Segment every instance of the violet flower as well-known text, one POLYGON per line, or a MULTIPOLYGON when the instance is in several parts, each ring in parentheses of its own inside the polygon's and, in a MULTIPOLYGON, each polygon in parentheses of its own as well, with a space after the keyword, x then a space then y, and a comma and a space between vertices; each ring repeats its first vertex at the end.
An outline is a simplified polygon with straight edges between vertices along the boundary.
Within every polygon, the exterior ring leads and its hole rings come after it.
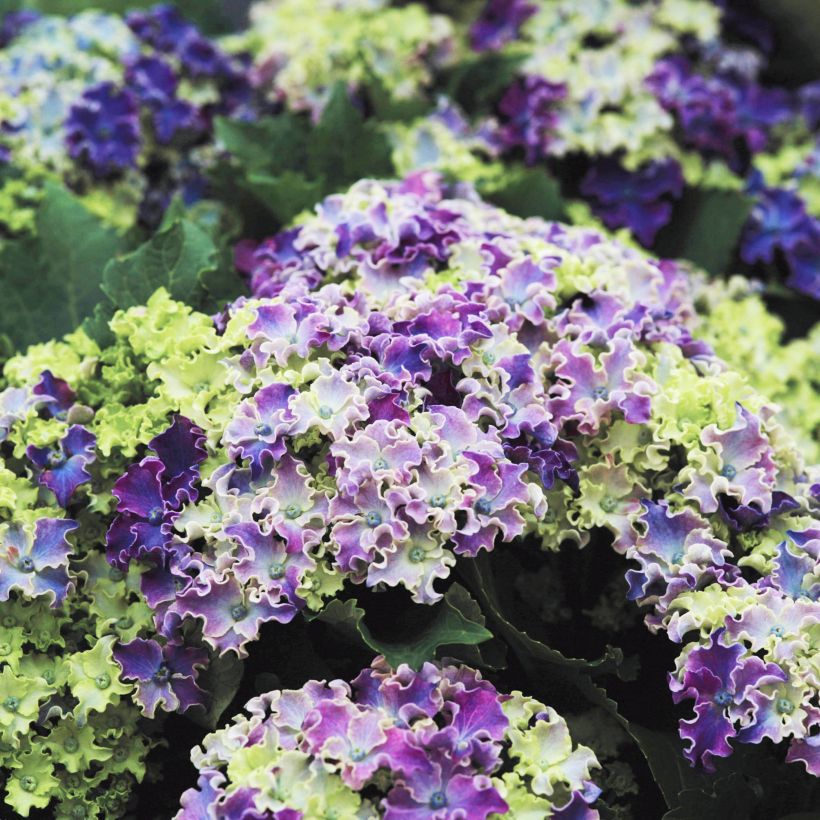
POLYGON ((156 641, 136 638, 130 642, 114 647, 114 658, 121 667, 123 679, 135 681, 137 686, 136 697, 146 717, 153 718, 158 707, 169 712, 177 711, 184 712, 192 706, 205 704, 206 693, 196 684, 197 668, 206 665, 207 653, 202 649, 171 644, 160 646, 156 641))
POLYGON ((41 469, 38 478, 39 483, 53 491, 60 507, 66 507, 77 487, 91 480, 91 476, 86 467, 95 460, 96 437, 80 425, 71 425, 57 447, 39 447, 29 446, 26 452, 31 461, 41 469))
POLYGON ((681 681, 670 674, 669 683, 675 702, 687 699, 694 699, 695 718, 680 721, 680 736, 690 743, 684 753, 693 765, 699 761, 707 771, 714 771, 713 757, 728 757, 733 751, 728 741, 738 735, 734 723, 745 720, 754 703, 749 696, 756 688, 786 680, 787 676, 777 664, 765 662, 756 656, 746 656, 744 647, 736 644, 726 645, 721 641, 726 631, 721 628, 711 635, 708 643, 691 650, 686 660, 681 681))
POLYGON ((35 521, 33 538, 22 525, 14 524, 7 525, 0 554, 0 601, 8 601, 11 590, 18 590, 26 597, 49 596, 54 607, 62 602, 69 589, 68 562, 72 547, 65 536, 79 526, 74 520, 42 518, 35 521))
POLYGON ((684 182, 680 166, 674 159, 647 163, 634 171, 628 171, 613 159, 606 159, 594 163, 581 182, 581 192, 591 199, 592 209, 610 229, 628 227, 644 246, 650 246, 654 240, 658 230, 668 223, 672 214, 671 198, 679 198, 682 194, 684 182))
POLYGON ((97 178, 106 178, 135 166, 141 143, 138 108, 133 94, 127 90, 119 90, 109 81, 88 88, 71 108, 65 122, 66 139, 69 155, 87 165, 97 178))

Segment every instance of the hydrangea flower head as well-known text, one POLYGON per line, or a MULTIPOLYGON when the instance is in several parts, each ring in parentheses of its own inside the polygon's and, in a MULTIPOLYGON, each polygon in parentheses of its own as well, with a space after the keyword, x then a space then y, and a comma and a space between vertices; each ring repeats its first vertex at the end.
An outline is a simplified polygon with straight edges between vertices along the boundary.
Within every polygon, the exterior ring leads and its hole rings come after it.
POLYGON ((268 812, 283 818, 343 805, 351 811, 388 819, 505 816, 511 809, 503 795, 515 788, 517 801, 527 800, 559 816, 568 805, 585 806, 589 818, 599 816, 591 806, 599 792, 589 780, 597 761, 589 748, 573 746, 566 724, 553 710, 519 693, 503 695, 471 668, 425 664, 417 673, 404 665, 393 671, 380 657, 349 686, 341 681, 307 683, 301 690, 272 691, 247 703, 248 716, 236 716, 232 725, 209 736, 191 757, 201 774, 197 788, 184 793, 177 818, 183 820, 239 804, 249 811, 268 812), (505 774, 504 750, 519 764, 505 774), (533 777, 529 788, 518 771, 533 777))

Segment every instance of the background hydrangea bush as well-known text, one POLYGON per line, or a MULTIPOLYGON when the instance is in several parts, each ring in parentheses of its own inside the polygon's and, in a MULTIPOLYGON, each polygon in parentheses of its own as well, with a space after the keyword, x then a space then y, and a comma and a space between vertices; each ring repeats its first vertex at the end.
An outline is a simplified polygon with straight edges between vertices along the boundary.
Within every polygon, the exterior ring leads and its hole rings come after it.
POLYGON ((0 82, 12 90, 3 106, 0 356, 0 769, 9 816, 299 817, 730 817, 799 817, 819 805, 818 340, 811 310, 775 281, 809 295, 816 283, 813 148, 817 126, 810 75, 782 71, 783 29, 733 3, 463 3, 316 2, 306 27, 303 3, 257 2, 241 31, 215 37, 225 20, 207 3, 109 13, 44 1, 4 17, 0 34, 0 82))

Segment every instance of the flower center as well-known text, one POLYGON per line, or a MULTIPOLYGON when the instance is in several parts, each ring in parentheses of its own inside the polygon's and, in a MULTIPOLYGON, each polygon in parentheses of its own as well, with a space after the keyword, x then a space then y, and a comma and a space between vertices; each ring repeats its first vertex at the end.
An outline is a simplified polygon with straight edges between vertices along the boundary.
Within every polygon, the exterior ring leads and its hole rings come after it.
POLYGON ((154 681, 157 683, 163 683, 167 682, 170 677, 170 671, 166 664, 161 664, 156 671, 153 676, 154 681))
POLYGON ((379 470, 383 470, 388 468, 388 463, 384 458, 380 456, 375 461, 373 465, 375 469, 379 470))
POLYGON ((269 577, 272 579, 278 579, 282 578, 285 574, 285 567, 284 563, 280 562, 274 562, 269 565, 268 570, 269 577))
POLYGON ((592 391, 592 397, 597 400, 607 400, 609 397, 609 392, 607 388, 602 386, 598 386, 600 387, 595 387, 592 391))
POLYGON ((491 505, 490 501, 486 498, 481 498, 476 501, 474 507, 477 513, 484 515, 488 515, 491 511, 491 505))
POLYGON ((321 405, 318 409, 318 414, 322 419, 326 420, 331 418, 332 414, 332 410, 329 406, 325 405, 321 405))
POLYGON ((147 517, 147 522, 153 526, 161 525, 163 518, 163 512, 162 508, 157 507, 152 509, 151 509, 147 517))
POLYGON ((108 572, 108 576, 111 581, 120 581, 124 579, 125 573, 121 570, 115 567, 111 567, 108 572))
POLYGON ((117 620, 116 624, 118 628, 123 629, 130 629, 133 625, 133 619, 128 616, 122 616, 117 620))
POLYGON ((719 706, 723 707, 728 705, 732 702, 733 698, 732 694, 726 689, 720 689, 716 694, 714 698, 714 702, 719 706))
POLYGON ((102 673, 95 677, 94 681, 97 688, 101 690, 105 690, 109 687, 111 683, 111 679, 108 673, 102 673))
POLYGON ((429 803, 430 808, 435 809, 439 809, 445 807, 447 804, 447 799, 445 794, 441 791, 436 791, 431 795, 429 803))
POLYGON ((488 351, 482 355, 482 362, 486 365, 492 365, 496 361, 496 357, 493 353, 488 351))
POLYGON ((795 707, 793 703, 789 699, 785 698, 779 698, 776 702, 776 709, 779 714, 783 714, 788 715, 794 711, 795 707))
POLYGON ((247 608, 242 604, 236 604, 230 608, 230 615, 235 621, 239 621, 245 618, 247 614, 247 608))
POLYGON ((79 742, 76 737, 72 736, 68 736, 63 743, 63 747, 66 752, 71 753, 76 752, 79 748, 79 742))
POLYGON ((270 436, 272 430, 269 424, 264 423, 260 423, 255 425, 254 431, 257 437, 261 437, 270 436))
POLYGON ((365 758, 366 754, 361 748, 352 748, 350 756, 351 760, 355 762, 359 762, 365 758))
POLYGON ((382 517, 380 513, 376 511, 371 511, 366 514, 365 519, 368 526, 372 528, 379 526, 382 522, 382 517))
POLYGON ((48 454, 48 465, 52 468, 56 468, 61 466, 65 463, 66 459, 63 453, 59 450, 55 450, 48 454))
POLYGON ((447 500, 445 494, 434 494, 430 499, 430 506, 440 508, 445 508, 447 500))
POLYGON ((673 564, 678 564, 682 563, 684 557, 684 553, 679 550, 673 554, 671 560, 673 564))
POLYGON ((291 520, 298 518, 302 513, 302 509, 299 505, 295 504, 291 504, 286 507, 285 512, 285 517, 291 520))
POLYGON ((421 547, 417 546, 411 549, 409 553, 409 560, 413 563, 420 563, 424 558, 424 551, 421 547))
POLYGON ((606 513, 611 513, 616 509, 617 505, 617 500, 610 495, 606 495, 600 500, 599 505, 606 513))
POLYGON ((784 628, 780 625, 774 625, 770 630, 770 634, 771 634, 777 637, 782 637, 784 633, 784 628))
POLYGON ((30 573, 34 571, 34 564, 33 559, 29 556, 22 556, 19 560, 17 566, 18 570, 24 573, 30 573))
POLYGON ((721 475, 729 480, 733 480, 737 474, 736 468, 731 464, 725 464, 720 473, 721 475))
POLYGON ((19 698, 13 696, 9 696, 3 701, 2 705, 4 709, 10 712, 16 712, 18 708, 20 703, 19 698))
POLYGON ((27 792, 32 792, 36 789, 37 785, 37 779, 33 776, 27 775, 20 778, 20 788, 27 792))

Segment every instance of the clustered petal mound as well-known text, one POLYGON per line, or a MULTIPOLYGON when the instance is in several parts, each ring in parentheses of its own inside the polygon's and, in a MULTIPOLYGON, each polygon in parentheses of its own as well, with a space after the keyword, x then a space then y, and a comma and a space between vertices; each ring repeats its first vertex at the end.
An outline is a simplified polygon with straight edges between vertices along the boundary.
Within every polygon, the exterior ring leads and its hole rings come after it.
MULTIPOLYGON (((760 307, 741 293, 707 286, 673 263, 657 261, 591 230, 513 217, 483 202, 466 185, 450 189, 436 175, 420 174, 399 183, 358 182, 347 194, 330 197, 298 225, 237 253, 254 292, 209 318, 157 291, 147 304, 118 312, 110 322, 112 342, 102 349, 81 330, 8 360, 0 403, 0 512, 6 546, 0 560, 0 616, 9 636, 0 647, 0 708, 9 804, 22 813, 52 804, 65 815, 79 800, 114 818, 122 814, 165 714, 210 703, 202 673, 228 652, 243 658, 265 622, 287 623, 361 587, 402 587, 421 605, 439 601, 455 564, 525 537, 553 551, 569 540, 583 547, 595 529, 607 531, 628 564, 630 598, 651 608, 646 623, 683 645, 671 686, 675 698, 695 700, 696 718, 681 725, 693 759, 709 763, 735 743, 790 738, 789 758, 817 772, 814 750, 817 543, 809 512, 816 506, 817 479, 778 420, 777 409, 694 335, 701 328, 724 346, 735 342, 719 331, 723 305, 760 307), (80 756, 63 757, 64 741, 80 756), (699 317, 691 300, 709 308, 699 317)), ((423 794, 408 782, 393 795, 399 809, 423 794)), ((492 786, 511 807, 513 790, 492 786)))
MULTIPOLYGON (((656 2, 549 0, 486 1, 478 13, 455 28, 490 69, 466 77, 474 84, 486 84, 489 75, 498 86, 456 96, 474 120, 466 132, 458 117, 441 118, 437 111, 395 131, 397 165, 401 173, 427 166, 497 187, 517 160, 549 169, 561 181, 565 194, 581 198, 609 229, 627 229, 647 248, 667 224, 667 240, 691 213, 693 190, 722 202, 750 202, 751 212, 738 233, 732 264, 749 275, 783 279, 788 287, 820 299, 820 202, 817 195, 817 82, 793 90, 766 84, 772 34, 752 10, 738 11, 737 4, 696 0, 660 0, 656 2), (504 63, 492 59, 509 59, 516 69, 506 83, 495 79, 504 63)), ((458 65, 470 67, 470 55, 458 54, 458 65)), ((741 224, 746 212, 736 203, 741 224)), ((441 84, 442 92, 451 93, 452 85, 441 84)))
MULTIPOLYGON (((789 658, 759 656, 764 647, 745 644, 739 633, 731 642, 751 665, 736 710, 719 714, 739 742, 792 738, 790 756, 811 742, 818 691, 810 660, 817 650, 815 589, 808 579, 818 570, 811 512, 817 502, 817 469, 806 465, 769 404, 689 331, 697 323, 686 274, 669 262, 653 262, 588 230, 510 217, 470 196, 452 197, 436 176, 420 174, 394 186, 362 181, 346 195, 328 198, 303 225, 259 244, 248 271, 255 294, 263 298, 253 329, 277 316, 276 330, 255 338, 243 378, 253 380, 252 362, 267 361, 287 345, 298 358, 310 381, 287 401, 297 433, 305 431, 303 412, 329 441, 320 451, 336 486, 330 502, 329 549, 335 567, 357 583, 403 583, 421 600, 432 600, 432 581, 449 573, 446 557, 471 556, 526 533, 539 535, 547 550, 568 539, 584 546, 596 526, 610 530, 614 549, 639 566, 629 571, 630 598, 652 609, 646 623, 683 644, 680 666, 672 685, 677 698, 696 696, 696 685, 685 682, 697 646, 725 645, 734 634, 730 623, 743 612, 799 600, 815 614, 797 628, 795 650, 789 658), (744 697, 767 692, 774 674, 800 695, 792 720, 779 736, 752 730, 765 715, 744 697), (414 556, 432 563, 433 573, 410 575, 414 556), (297 327, 315 341, 294 336, 297 327)), ((695 738, 689 753, 693 761, 728 752, 716 733, 698 723, 681 733, 704 732, 708 750, 695 738)), ((293 469, 286 455, 272 471, 293 469)))
POLYGON ((228 39, 225 46, 233 50, 246 50, 255 56, 250 80, 272 101, 283 102, 292 110, 306 110, 318 118, 334 85, 341 81, 351 89, 373 86, 391 103, 418 105, 419 99, 432 90, 437 71, 447 65, 454 50, 454 26, 448 17, 428 12, 424 5, 417 2, 394 4, 389 0, 314 0, 311 4, 311 26, 305 26, 305 4, 299 0, 263 0, 253 5, 250 12, 251 24, 247 31, 228 39))
MULTIPOLYGON (((210 140, 213 118, 218 115, 239 115, 246 111, 252 97, 246 66, 241 58, 228 55, 170 6, 159 6, 121 18, 88 10, 69 18, 11 14, 0 37, 0 89, 4 96, 0 150, 13 174, 6 174, 4 198, 20 194, 20 204, 43 179, 56 174, 83 195, 112 198, 105 215, 110 219, 123 219, 116 211, 136 211, 144 226, 155 227, 174 192, 180 191, 188 202, 199 196, 203 183, 195 151, 210 140)), ((12 230, 26 228, 15 208, 6 225, 12 230)))
POLYGON ((416 673, 404 664, 393 671, 379 656, 349 684, 342 681, 310 681, 298 690, 272 691, 251 700, 230 725, 208 736, 191 757, 200 773, 198 787, 185 792, 177 820, 262 816, 293 820, 312 817, 401 818, 430 818, 547 817, 592 820, 600 815, 592 806, 600 791, 589 778, 598 763, 591 749, 573 744, 566 722, 551 708, 518 692, 501 694, 475 670, 463 666, 426 664, 416 673))

